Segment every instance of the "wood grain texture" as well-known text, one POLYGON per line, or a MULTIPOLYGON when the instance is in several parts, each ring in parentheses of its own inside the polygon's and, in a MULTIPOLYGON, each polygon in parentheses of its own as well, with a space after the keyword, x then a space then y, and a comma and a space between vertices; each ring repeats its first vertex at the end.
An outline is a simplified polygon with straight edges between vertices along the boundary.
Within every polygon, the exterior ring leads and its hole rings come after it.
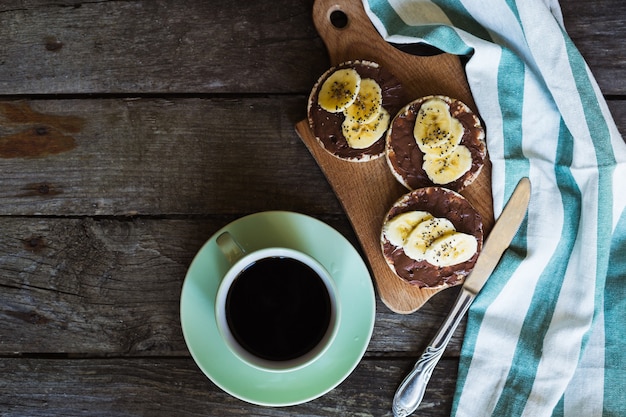
MULTIPOLYGON (((343 214, 342 208, 317 164, 294 131, 293 124, 305 115, 306 100, 302 96, 265 98, 201 99, 95 99, 0 101, 0 137, 11 135, 26 129, 36 129, 40 123, 7 123, 1 111, 4 106, 26 105, 37 112, 50 116, 82 118, 85 122, 80 132, 70 133, 77 143, 72 151, 41 158, 0 158, 2 177, 0 184, 0 215, 38 216, 187 215, 224 214, 234 215, 274 209, 301 211, 313 214, 343 214), (245 182, 232 176, 233 169, 245 171, 245 182)), ((626 133, 626 101, 610 100, 609 106, 622 133, 626 133)))
MULTIPOLYGON (((397 276, 388 266, 380 248, 380 235, 383 218, 396 200, 409 191, 399 184, 391 172, 384 157, 372 161, 355 163, 339 159, 322 149, 305 120, 296 124, 296 130, 315 158, 342 204, 359 238, 372 270, 381 299, 394 313, 409 314, 422 307, 433 295, 450 287, 446 285, 436 288, 421 288, 409 284, 397 276)), ((402 84, 409 101, 431 94, 441 94, 461 100, 478 114, 459 58, 448 54, 441 54, 433 56, 419 56, 406 54, 384 42, 367 17, 360 0, 316 0, 313 10, 314 23, 328 49, 332 65, 355 59, 363 59, 376 62, 393 73, 402 84), (341 12, 347 17, 347 25, 340 27, 335 26, 331 19, 332 13, 341 12)), ((491 170, 488 162, 475 181, 461 192, 482 216, 486 236, 493 225, 493 207, 491 189, 491 170)))
MULTIPOLYGON (((32 116, 13 122, 6 114, 16 107, 47 117, 74 118, 83 121, 80 129, 73 131, 61 130, 75 141, 73 149, 47 157, 29 156, 0 158, 3 179, 0 183, 0 214, 41 215, 140 215, 243 213, 275 209, 338 214, 341 209, 319 169, 293 131, 293 123, 306 112, 302 97, 272 97, 268 98, 196 99, 129 99, 8 101, 0 102, 0 136, 12 136, 24 131, 41 130, 41 140, 52 142, 58 139, 51 134, 50 124, 32 116)), ((40 147, 34 146, 32 152, 40 152, 40 147)))
POLYGON ((576 0, 562 0, 561 6, 565 28, 579 51, 587 62, 603 93, 607 95, 626 95, 626 41, 626 26, 623 21, 626 13, 626 3, 618 0, 602 0, 591 2, 587 2, 576 0))
POLYGON ((153 93, 209 92, 214 93, 289 93, 302 90, 327 61, 310 22, 311 1, 282 1, 271 6, 264 2, 244 2, 191 0, 183 5, 176 0, 134 1, 98 1, 94 2, 41 0, 37 1, 6 1, 0 5, 2 20, 0 27, 0 94, 153 93))
MULTIPOLYGON (((0 28, 0 95, 70 94, 209 93, 231 94, 307 92, 317 78, 328 66, 328 55, 312 23, 311 14, 313 0, 300 1, 284 0, 272 2, 269 7, 263 2, 247 2, 188 0, 183 7, 176 0, 83 2, 79 0, 58 1, 52 0, 7 0, 0 4, 1 23, 0 28)), ((589 63, 604 94, 626 95, 624 71, 626 60, 626 27, 622 24, 625 5, 621 0, 602 0, 591 3, 580 0, 562 0, 561 4, 566 27, 575 43, 589 63)))
MULTIPOLYGON (((203 220, 132 218, 31 219, 18 217, 2 217, 0 223, 3 237, 0 241, 0 334, 12 336, 0 338, 0 355, 10 355, 15 352, 34 354, 55 353, 103 356, 167 356, 188 355, 181 331, 178 314, 181 288, 188 267, 195 254, 210 236, 237 216, 214 216, 203 220)), ((401 320, 379 302, 377 306, 378 313, 369 353, 374 356, 415 356, 433 335, 453 301, 454 293, 446 293, 437 298, 418 314, 401 320)), ((335 217, 321 217, 325 221, 357 244, 346 219, 335 217)), ((459 355, 462 329, 449 347, 449 355, 459 355)))
MULTIPOLYGON (((45 417, 61 415, 65 417, 96 416, 134 417, 155 415, 188 417, 199 416, 272 416, 285 417, 299 415, 314 417, 343 416, 391 416, 390 404, 395 388, 391 382, 399 380, 412 364, 406 360, 374 360, 360 364, 348 379, 328 394, 305 404, 290 407, 268 408, 252 406, 223 392, 199 372, 190 358, 151 359, 147 358, 133 359, 113 358, 87 361, 56 359, 0 359, 0 369, 12 369, 13 373, 3 373, 3 397, 0 402, 3 417, 45 417)), ((437 376, 429 386, 418 411, 420 416, 441 417, 449 415, 451 405, 446 394, 454 389, 456 362, 443 360, 436 371, 437 376)))
MULTIPOLYGON (((313 0, 278 0, 270 2, 143 0, 111 1, 5 0, 0 3, 0 235, 0 414, 4 417, 96 416, 100 417, 241 416, 390 416, 391 395, 436 330, 453 301, 457 287, 438 293, 412 315, 395 314, 377 297, 375 330, 364 359, 344 383, 321 398, 298 407, 272 408, 253 406, 233 398, 211 383, 193 363, 180 333, 178 302, 186 268, 203 241, 226 223, 255 211, 282 209, 303 212, 331 224, 361 250, 356 234, 326 178, 292 127, 306 116, 306 97, 317 77, 330 66, 330 57, 312 19, 313 0), (32 144, 8 153, 20 136, 32 144)), ((596 77, 622 134, 626 134, 625 3, 621 0, 561 0, 565 25, 596 77)), ((434 375, 418 415, 447 416, 451 407, 463 332, 459 327, 434 375)))

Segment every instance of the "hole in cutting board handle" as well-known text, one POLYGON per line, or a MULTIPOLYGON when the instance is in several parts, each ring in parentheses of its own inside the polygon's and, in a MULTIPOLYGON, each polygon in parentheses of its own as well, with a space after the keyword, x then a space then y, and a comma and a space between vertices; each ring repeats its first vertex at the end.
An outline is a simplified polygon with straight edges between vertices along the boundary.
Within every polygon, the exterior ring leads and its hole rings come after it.
MULTIPOLYGON (((424 43, 402 44, 390 43, 389 44, 395 48, 410 55, 423 56, 435 56, 444 53, 443 51, 433 46, 424 43)), ((346 28, 350 22, 350 19, 347 13, 342 10, 339 5, 334 5, 328 10, 327 19, 334 28, 341 30, 346 28)))
POLYGON ((349 21, 348 15, 345 12, 338 8, 334 8, 329 11, 328 16, 329 20, 333 27, 340 29, 344 29, 348 25, 349 21))

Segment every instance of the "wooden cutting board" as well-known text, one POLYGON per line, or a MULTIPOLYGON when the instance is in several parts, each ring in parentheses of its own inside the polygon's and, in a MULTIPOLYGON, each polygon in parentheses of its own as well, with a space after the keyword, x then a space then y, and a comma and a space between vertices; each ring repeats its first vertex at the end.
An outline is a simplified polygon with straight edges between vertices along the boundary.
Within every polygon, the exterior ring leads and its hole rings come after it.
MULTIPOLYGON (((391 206, 399 197, 409 191, 397 182, 388 167, 384 157, 368 162, 349 162, 338 159, 326 151, 317 141, 310 129, 306 119, 296 124, 296 131, 316 160, 343 206, 366 255, 373 274, 379 295, 386 306, 396 313, 406 314, 416 311, 435 294, 446 288, 432 289, 421 289, 405 282, 394 274, 384 260, 379 242, 383 218, 391 206)), ((317 30, 326 45, 332 66, 353 59, 364 59, 374 61, 388 68, 403 84, 412 100, 429 94, 442 94, 459 99, 464 102, 478 114, 459 58, 448 54, 439 54, 431 56, 418 56, 403 52, 384 41, 371 23, 364 10, 361 0, 316 0, 313 9, 313 19, 317 30)), ((475 182, 462 192, 484 218, 485 236, 493 226, 493 209, 491 189, 491 165, 487 164, 475 182)))

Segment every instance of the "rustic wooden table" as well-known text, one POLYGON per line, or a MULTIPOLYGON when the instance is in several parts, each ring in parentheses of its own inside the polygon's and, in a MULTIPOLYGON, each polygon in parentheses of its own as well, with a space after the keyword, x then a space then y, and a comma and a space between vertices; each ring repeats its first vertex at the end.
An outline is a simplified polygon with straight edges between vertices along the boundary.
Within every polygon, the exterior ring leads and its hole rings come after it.
MULTIPOLYGON (((363 360, 344 382, 323 397, 301 405, 284 408, 256 407, 224 393, 202 374, 189 354, 181 330, 179 314, 180 291, 188 266, 203 243, 222 226, 246 214, 268 210, 289 210, 307 214, 333 225, 359 249, 359 243, 341 206, 316 163, 293 129, 296 122, 305 117, 306 97, 316 78, 329 66, 329 57, 311 21, 312 1, 290 0, 263 2, 145 0, 109 1, 3 0, 0 9, 0 416, 251 416, 332 415, 389 416, 394 390, 433 334, 456 296, 457 289, 443 291, 412 315, 393 314, 378 298, 374 334, 363 360)), ((621 0, 562 0, 562 8, 567 29, 592 68, 622 133, 626 133, 626 4, 621 0)), ((424 416, 449 415, 464 327, 460 327, 436 370, 418 414, 424 416)))

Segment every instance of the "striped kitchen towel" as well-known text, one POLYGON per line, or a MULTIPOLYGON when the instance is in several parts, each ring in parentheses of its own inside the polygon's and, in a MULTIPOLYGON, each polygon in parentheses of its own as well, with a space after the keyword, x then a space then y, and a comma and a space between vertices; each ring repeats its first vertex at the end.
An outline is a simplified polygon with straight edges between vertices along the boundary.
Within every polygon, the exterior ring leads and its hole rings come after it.
POLYGON ((386 41, 402 44, 423 42, 453 54, 467 57, 466 73, 477 108, 487 127, 487 146, 493 165, 492 183, 496 218, 520 177, 529 176, 533 187, 528 216, 503 259, 469 311, 452 414, 456 416, 538 417, 543 416, 626 416, 626 148, 590 70, 566 32, 557 0, 362 0, 372 22, 386 41))

